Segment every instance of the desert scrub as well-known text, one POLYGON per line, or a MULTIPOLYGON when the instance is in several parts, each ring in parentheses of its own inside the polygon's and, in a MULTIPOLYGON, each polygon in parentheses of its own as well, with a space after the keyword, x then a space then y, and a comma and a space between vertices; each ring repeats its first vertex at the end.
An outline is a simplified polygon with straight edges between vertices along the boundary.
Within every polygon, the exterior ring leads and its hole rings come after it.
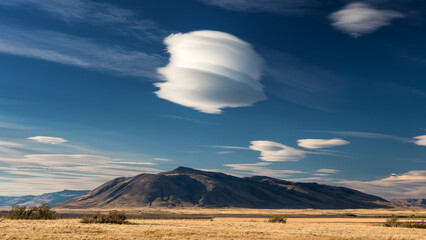
POLYGON ((47 203, 43 203, 39 206, 31 206, 29 207, 25 206, 13 205, 11 210, 4 216, 4 218, 9 219, 25 219, 44 220, 48 220, 55 219, 59 218, 55 211, 51 210, 47 203))
POLYGON ((269 219, 268 222, 277 223, 285 223, 287 222, 287 218, 283 216, 276 216, 274 217, 269 219))
POLYGON ((391 216, 391 217, 387 219, 386 223, 383 224, 383 226, 388 227, 396 227, 415 228, 419 228, 426 229, 426 224, 424 221, 424 220, 420 222, 419 221, 415 221, 399 222, 399 217, 394 215, 391 216))
POLYGON ((386 223, 383 224, 383 226, 388 227, 398 227, 399 223, 400 225, 399 218, 399 217, 395 215, 393 215, 386 220, 386 223))
POLYGON ((89 224, 94 223, 113 224, 126 224, 128 223, 126 214, 123 212, 118 211, 114 210, 115 211, 110 211, 107 215, 101 214, 99 212, 95 214, 95 215, 91 217, 86 217, 88 216, 83 217, 80 222, 83 223, 87 223, 89 224))

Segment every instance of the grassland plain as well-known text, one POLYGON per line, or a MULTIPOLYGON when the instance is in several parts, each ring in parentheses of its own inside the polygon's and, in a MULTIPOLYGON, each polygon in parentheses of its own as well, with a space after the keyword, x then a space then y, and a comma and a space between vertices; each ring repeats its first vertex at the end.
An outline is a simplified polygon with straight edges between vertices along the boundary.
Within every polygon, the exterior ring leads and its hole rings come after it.
MULTIPOLYGON (((405 216, 426 216, 426 209, 407 209, 351 210, 271 210, 249 209, 127 209, 128 212, 162 213, 174 214, 178 217, 204 214, 217 216, 212 219, 130 219, 131 224, 123 225, 95 224, 81 224, 78 219, 41 220, 1 220, 0 225, 0 239, 7 239, 246 239, 312 239, 316 240, 329 239, 411 239, 419 240, 426 239, 426 229, 390 228, 380 226, 387 219, 382 217, 394 214, 405 216), (291 216, 286 224, 272 223, 267 222, 266 216, 273 215, 286 215, 291 216), (257 217, 245 217, 250 214, 257 217), (360 217, 348 217, 355 215, 360 217)), ((84 214, 84 210, 66 210, 84 214)))

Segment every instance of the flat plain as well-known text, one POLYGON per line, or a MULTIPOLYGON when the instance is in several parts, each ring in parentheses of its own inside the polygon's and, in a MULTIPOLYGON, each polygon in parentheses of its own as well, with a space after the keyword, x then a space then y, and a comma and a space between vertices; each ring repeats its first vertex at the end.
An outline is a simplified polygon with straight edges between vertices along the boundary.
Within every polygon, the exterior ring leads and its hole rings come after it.
POLYGON ((417 218, 401 218, 401 221, 413 220, 420 221, 425 219, 418 216, 426 216, 426 210, 422 208, 406 208, 402 209, 320 210, 307 209, 293 210, 235 209, 210 209, 191 208, 149 209, 125 209, 130 217, 130 224, 122 225, 98 224, 81 224, 77 216, 93 214, 101 209, 77 210, 56 209, 66 218, 55 220, 0 220, 0 239, 7 239, 246 239, 336 239, 413 239, 417 240, 426 239, 426 229, 396 228, 389 228, 381 226, 388 216, 393 214, 401 216, 417 216, 417 218), (288 220, 286 224, 266 222, 269 217, 278 215, 288 216, 288 220))

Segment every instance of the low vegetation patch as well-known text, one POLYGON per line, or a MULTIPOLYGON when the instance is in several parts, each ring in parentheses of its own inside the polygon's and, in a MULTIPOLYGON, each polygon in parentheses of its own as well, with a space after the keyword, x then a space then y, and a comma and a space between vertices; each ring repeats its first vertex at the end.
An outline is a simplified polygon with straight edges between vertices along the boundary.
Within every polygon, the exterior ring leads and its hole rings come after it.
POLYGON ((98 212, 94 216, 90 217, 86 216, 82 218, 80 222, 90 224, 94 223, 107 224, 125 224, 130 223, 126 220, 127 218, 126 213, 118 211, 114 210, 115 211, 111 211, 106 215, 102 214, 98 212))
POLYGON ((47 203, 43 203, 39 206, 31 206, 29 207, 25 206, 13 205, 11 210, 4 216, 4 218, 9 219, 19 219, 48 220, 55 219, 59 218, 55 211, 51 210, 50 205, 49 207, 47 203))
POLYGON ((424 220, 420 222, 421 221, 414 221, 400 222, 398 216, 392 215, 391 217, 387 219, 386 223, 383 224, 383 226, 388 227, 396 227, 415 228, 419 228, 426 229, 426 224, 424 221, 424 220))
POLYGON ((269 219, 268 222, 277 223, 285 223, 287 222, 287 218, 283 216, 276 216, 274 217, 269 219))

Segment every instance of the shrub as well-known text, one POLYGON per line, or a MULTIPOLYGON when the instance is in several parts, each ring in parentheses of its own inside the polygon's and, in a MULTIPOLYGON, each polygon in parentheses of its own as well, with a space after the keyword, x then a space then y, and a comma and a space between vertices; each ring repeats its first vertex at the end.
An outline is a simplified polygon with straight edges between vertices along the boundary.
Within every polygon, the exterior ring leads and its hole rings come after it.
POLYGON ((383 224, 383 226, 388 227, 396 227, 415 228, 421 228, 425 229, 426 228, 426 224, 424 221, 424 220, 420 222, 419 221, 415 221, 399 222, 399 217, 394 215, 391 216, 391 217, 387 219, 386 223, 383 224))
POLYGON ((417 228, 426 229, 426 223, 424 220, 420 222, 416 221, 411 221, 405 222, 400 224, 401 227, 412 228, 417 228))
POLYGON ((399 217, 395 215, 393 215, 385 221, 387 222, 383 224, 383 226, 388 227, 397 227, 399 224, 399 217))
POLYGON ((44 220, 57 219, 58 217, 55 211, 51 210, 50 205, 49 207, 47 203, 43 203, 39 206, 31 206, 29 207, 25 206, 13 205, 11 210, 4 216, 4 218, 9 219, 39 219, 44 220))
POLYGON ((123 212, 118 211, 114 210, 109 212, 108 215, 100 214, 99 212, 95 214, 95 215, 91 217, 86 217, 88 216, 83 217, 80 222, 83 223, 89 223, 87 224, 95 223, 114 224, 124 224, 128 223, 126 214, 123 212))
POLYGON ((269 219, 268 221, 274 223, 285 223, 287 222, 287 218, 283 216, 276 216, 274 217, 269 219))

